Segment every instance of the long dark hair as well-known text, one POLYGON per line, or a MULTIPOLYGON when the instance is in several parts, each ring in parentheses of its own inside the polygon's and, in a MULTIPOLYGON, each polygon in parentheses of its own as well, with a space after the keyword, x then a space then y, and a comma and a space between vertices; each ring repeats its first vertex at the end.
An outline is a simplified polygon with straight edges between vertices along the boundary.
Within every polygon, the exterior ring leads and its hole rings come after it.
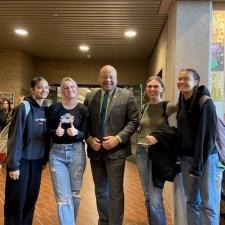
MULTIPOLYGON (((191 100, 190 109, 189 107, 188 112, 190 112, 191 114, 193 106, 196 96, 200 81, 200 77, 196 70, 189 68, 186 69, 183 69, 179 72, 181 73, 185 72, 192 75, 195 81, 197 81, 197 83, 194 87, 193 92, 192 102, 191 100)), ((179 95, 178 106, 178 113, 180 109, 184 100, 183 92, 182 94, 181 91, 179 95)))
POLYGON ((42 81, 43 80, 48 81, 46 79, 40 76, 36 76, 38 77, 35 77, 31 80, 30 85, 31 88, 34 88, 38 82, 42 81))
MULTIPOLYGON (((11 104, 10 100, 5 98, 6 99, 2 99, 2 106, 4 102, 7 102, 8 104, 8 112, 12 111, 11 110, 11 104)), ((3 109, 4 111, 4 108, 3 109)))

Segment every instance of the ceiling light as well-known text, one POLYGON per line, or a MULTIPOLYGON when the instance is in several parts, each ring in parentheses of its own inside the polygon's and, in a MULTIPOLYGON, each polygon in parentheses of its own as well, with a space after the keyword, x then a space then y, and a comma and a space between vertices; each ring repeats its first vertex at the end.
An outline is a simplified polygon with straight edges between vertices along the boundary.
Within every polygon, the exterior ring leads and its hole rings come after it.
POLYGON ((27 36, 28 34, 28 32, 24 29, 15 29, 14 32, 18 35, 23 36, 27 36))
POLYGON ((132 30, 129 30, 127 31, 123 34, 127 37, 135 37, 136 36, 136 32, 132 30))
POLYGON ((91 54, 87 54, 86 56, 89 60, 91 58, 91 54))
POLYGON ((88 51, 89 50, 89 46, 85 45, 80 45, 79 48, 81 51, 88 51))

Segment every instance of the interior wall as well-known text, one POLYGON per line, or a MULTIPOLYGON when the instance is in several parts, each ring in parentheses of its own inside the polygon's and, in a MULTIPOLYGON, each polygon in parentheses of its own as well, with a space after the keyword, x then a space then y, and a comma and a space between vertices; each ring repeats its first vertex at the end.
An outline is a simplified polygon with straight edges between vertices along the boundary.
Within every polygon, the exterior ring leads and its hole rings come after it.
POLYGON ((165 98, 174 102, 176 102, 179 93, 176 87, 176 82, 179 71, 184 68, 193 68, 197 70, 201 77, 201 84, 210 85, 208 84, 209 70, 209 59, 210 31, 211 25, 210 18, 211 6, 210 2, 188 1, 173 1, 168 13, 168 19, 150 60, 149 70, 149 74, 153 75, 157 75, 160 70, 162 69, 164 79, 166 87, 165 98), (201 35, 195 35, 201 31, 201 35))
POLYGON ((24 95, 28 94, 30 89, 29 87, 29 83, 31 79, 35 76, 35 66, 33 57, 32 57, 28 54, 20 50, 8 50, 0 49, 0 81, 1 79, 0 86, 0 91, 3 92, 14 92, 14 102, 16 106, 18 100, 18 96, 24 95))
POLYGON ((171 29, 171 23, 174 22, 168 19, 167 23, 165 25, 158 42, 151 57, 149 64, 149 76, 153 76, 157 75, 162 69, 162 77, 165 84, 165 92, 163 98, 170 101, 175 102, 176 100, 175 96, 174 95, 175 84, 174 77, 174 73, 171 71, 174 71, 174 62, 172 62, 174 59, 173 54, 174 56, 174 47, 171 35, 172 35, 174 31, 173 26, 171 29))
POLYGON ((118 75, 118 85, 132 85, 139 84, 145 82, 146 78, 148 74, 148 61, 139 60, 139 61, 135 60, 135 61, 128 60, 124 61, 113 61, 107 62, 101 61, 94 61, 88 60, 84 62, 75 61, 55 60, 36 59, 35 63, 37 70, 37 74, 41 74, 43 76, 48 80, 50 84, 58 84, 64 76, 70 76, 75 79, 78 84, 98 84, 98 78, 99 70, 103 65, 109 64, 113 66, 117 69, 118 75))
POLYGON ((168 30, 167 36, 168 34, 167 43, 168 41, 167 48, 167 60, 166 65, 167 63, 167 68, 166 75, 167 73, 166 79, 167 77, 166 83, 167 91, 168 89, 170 90, 168 94, 170 99, 174 102, 177 102, 178 96, 178 92, 176 86, 177 77, 175 67, 176 69, 176 56, 175 58, 176 52, 176 33, 177 13, 177 2, 175 1, 174 0, 169 9, 168 15, 167 26, 168 27, 167 32, 168 30))
POLYGON ((90 60, 83 62, 68 60, 58 60, 38 59, 33 57, 25 52, 20 50, 0 49, 0 88, 0 92, 14 92, 14 104, 17 105, 19 96, 30 94, 30 80, 36 76, 44 76, 49 82, 49 84, 59 84, 61 80, 64 76, 71 76, 76 80, 78 84, 91 84, 98 85, 98 79, 99 69, 104 65, 109 64, 115 66, 118 72, 118 85, 134 85, 144 83, 148 75, 148 61, 141 60, 111 61, 99 61, 97 62, 90 60))
POLYGON ((186 68, 192 68, 196 70, 200 74, 201 80, 201 84, 209 85, 210 63, 210 53, 211 31, 211 20, 212 6, 212 2, 208 1, 177 1, 177 17, 176 30, 176 74, 178 74, 181 69, 186 68))
POLYGON ((167 37, 167 24, 165 24, 165 25, 155 48, 150 60, 149 67, 149 76, 154 75, 154 76, 158 74, 162 68, 163 76, 164 77, 166 69, 166 61, 167 37))
POLYGON ((149 76, 157 76, 162 69, 162 78, 165 84, 166 88, 165 87, 165 92, 163 97, 164 99, 172 101, 173 100, 172 95, 172 89, 170 84, 171 82, 171 78, 168 73, 167 66, 167 62, 168 46, 167 48, 168 42, 168 22, 167 22, 164 27, 153 53, 150 59, 149 66, 149 76))
POLYGON ((166 89, 165 87, 164 99, 174 102, 178 101, 177 100, 176 91, 176 86, 175 67, 176 61, 175 57, 176 49, 176 0, 175 2, 174 0, 170 7, 168 15, 168 19, 162 31, 156 46, 152 55, 150 59, 149 66, 149 75, 157 75, 162 68, 162 77, 165 84, 166 89))

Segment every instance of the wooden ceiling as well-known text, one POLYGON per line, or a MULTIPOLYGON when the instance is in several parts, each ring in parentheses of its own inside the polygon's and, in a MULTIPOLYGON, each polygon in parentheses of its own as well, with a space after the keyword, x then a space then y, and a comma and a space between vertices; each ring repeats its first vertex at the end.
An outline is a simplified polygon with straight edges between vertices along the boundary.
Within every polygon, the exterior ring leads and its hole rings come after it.
POLYGON ((91 59, 99 60, 106 59, 148 59, 159 37, 167 18, 165 14, 160 15, 157 13, 159 9, 161 0, 73 0, 69 1, 65 0, 38 0, 34 1, 30 0, 17 1, 6 0, 8 1, 0 1, 0 48, 21 49, 37 57, 56 59, 72 59, 81 60, 91 56, 91 59), (14 28, 26 28, 30 34, 26 37, 18 37, 14 32, 14 28), (132 39, 124 38, 124 32, 129 29, 135 29, 138 35, 132 39), (87 53, 80 52, 78 48, 79 44, 86 44, 90 46, 90 51, 87 53))

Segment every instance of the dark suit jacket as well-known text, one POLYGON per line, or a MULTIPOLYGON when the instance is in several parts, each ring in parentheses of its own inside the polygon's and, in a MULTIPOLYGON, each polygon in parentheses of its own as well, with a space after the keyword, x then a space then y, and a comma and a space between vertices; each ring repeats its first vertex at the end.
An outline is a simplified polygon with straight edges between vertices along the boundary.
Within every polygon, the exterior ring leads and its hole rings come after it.
MULTIPOLYGON (((133 95, 130 91, 116 87, 108 107, 105 122, 105 126, 104 130, 105 132, 105 136, 112 136, 119 135, 122 141, 123 142, 113 149, 108 151, 102 150, 97 152, 91 149, 91 148, 88 144, 88 156, 93 159, 99 159, 103 155, 111 159, 124 158, 131 154, 131 147, 129 137, 134 133, 137 128, 139 124, 139 114, 137 106, 136 101, 133 95)), ((100 108, 101 90, 97 90, 88 94, 85 99, 84 104, 88 106, 90 113, 90 117, 88 135, 89 136, 101 138, 100 135, 100 108)))

